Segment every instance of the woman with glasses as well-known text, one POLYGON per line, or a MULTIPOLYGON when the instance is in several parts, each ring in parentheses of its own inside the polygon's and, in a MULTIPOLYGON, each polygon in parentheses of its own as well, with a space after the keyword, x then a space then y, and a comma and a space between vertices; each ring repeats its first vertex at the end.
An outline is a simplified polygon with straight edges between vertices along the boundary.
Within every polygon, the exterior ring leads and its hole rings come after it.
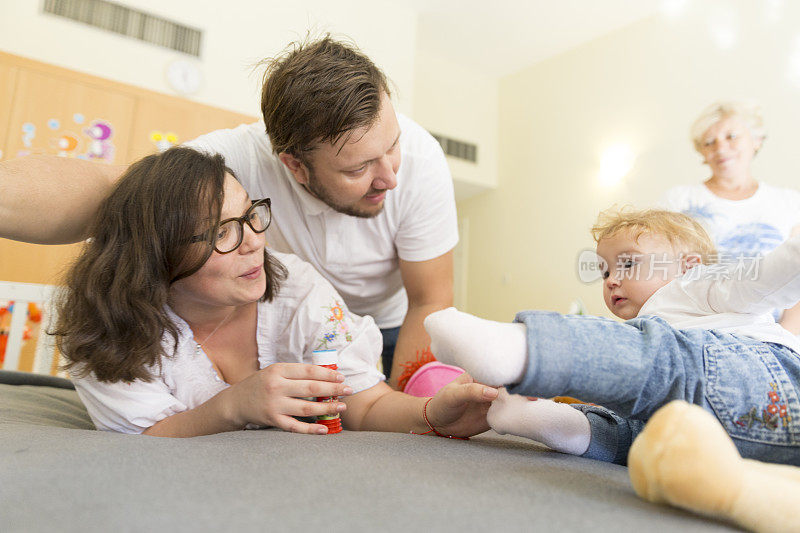
POLYGON ((265 232, 271 221, 270 199, 251 201, 219 155, 212 156, 181 147, 147 157, 131 166, 96 214, 85 249, 68 274, 58 306, 57 341, 80 396, 98 429, 161 436, 184 437, 271 425, 288 431, 325 434, 328 427, 295 418, 340 414, 345 429, 430 433, 461 437, 488 430, 484 413, 498 392, 463 375, 432 398, 416 398, 391 389, 375 366, 381 352, 381 334, 372 319, 351 314, 331 285, 310 266, 293 256, 271 252, 265 246, 265 232), (338 371, 310 364, 312 350, 337 349, 338 371), (340 397, 339 401, 313 402, 305 397, 340 397))

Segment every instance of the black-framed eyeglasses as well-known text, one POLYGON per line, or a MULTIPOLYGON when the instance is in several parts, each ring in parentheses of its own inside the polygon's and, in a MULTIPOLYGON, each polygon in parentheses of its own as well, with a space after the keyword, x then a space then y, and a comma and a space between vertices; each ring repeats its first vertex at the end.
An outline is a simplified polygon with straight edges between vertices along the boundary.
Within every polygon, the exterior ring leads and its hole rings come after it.
POLYGON ((267 230, 271 222, 271 201, 270 198, 255 200, 242 217, 230 218, 221 221, 216 231, 212 229, 207 231, 202 234, 193 236, 190 243, 205 242, 213 246, 214 250, 221 254, 227 254, 237 249, 243 241, 245 223, 256 233, 262 233, 267 230))

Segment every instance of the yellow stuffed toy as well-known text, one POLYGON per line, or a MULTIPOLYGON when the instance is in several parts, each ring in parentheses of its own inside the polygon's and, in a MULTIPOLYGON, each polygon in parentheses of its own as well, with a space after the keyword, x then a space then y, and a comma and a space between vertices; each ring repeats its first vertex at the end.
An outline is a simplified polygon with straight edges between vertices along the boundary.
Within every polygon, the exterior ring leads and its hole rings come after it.
POLYGON ((727 433, 711 414, 699 407, 682 401, 673 401, 658 410, 635 440, 629 452, 628 461, 630 479, 637 494, 644 499, 656 503, 665 503, 704 515, 728 520, 750 530, 769 533, 800 531, 800 467, 767 463, 742 458, 727 433))

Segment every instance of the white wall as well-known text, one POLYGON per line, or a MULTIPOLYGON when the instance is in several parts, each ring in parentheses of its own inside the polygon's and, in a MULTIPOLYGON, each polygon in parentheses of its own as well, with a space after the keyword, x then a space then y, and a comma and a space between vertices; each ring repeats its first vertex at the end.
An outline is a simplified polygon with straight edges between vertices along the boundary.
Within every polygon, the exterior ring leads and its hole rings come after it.
MULTIPOLYGON (((312 29, 349 35, 394 79, 398 108, 432 130, 480 145, 478 166, 450 161, 457 188, 471 193, 497 185, 497 189, 458 202, 461 225, 469 228, 469 246, 464 249, 468 310, 494 319, 508 319, 520 308, 542 308, 565 311, 574 297, 582 297, 592 313, 605 314, 597 285, 581 285, 575 273, 577 253, 593 245, 587 233, 599 210, 616 203, 650 204, 674 184, 699 182, 708 175, 689 143, 687 129, 699 110, 720 97, 753 97, 763 102, 769 136, 753 167, 757 177, 778 185, 800 188, 800 150, 796 150, 796 125, 800 120, 800 2, 784 0, 782 13, 776 18, 763 8, 782 4, 776 0, 708 0, 687 2, 688 11, 674 20, 661 16, 641 21, 501 79, 499 83, 465 58, 455 59, 442 49, 447 33, 420 21, 413 11, 388 0, 309 0, 299 3, 228 0, 225 13, 218 14, 219 2, 180 0, 117 0, 130 6, 206 30, 202 60, 207 82, 194 100, 257 116, 259 76, 250 73, 249 66, 312 29), (633 168, 619 186, 599 186, 596 179, 602 149, 614 142, 627 142, 637 156, 633 168), (727 24, 738 37, 728 48, 721 48, 715 35, 725 34, 717 26, 727 24)), ((163 70, 177 53, 41 13, 38 1, 4 0, 0 5, 0 49, 169 94, 163 70)))
MULTIPOLYGON (((308 0, 301 2, 237 0, 168 0, 114 0, 121 4, 203 30, 204 34, 200 63, 206 79, 199 92, 188 98, 210 105, 258 116, 260 76, 251 71, 251 66, 261 59, 279 53, 289 42, 305 35, 308 29, 320 32, 327 31, 352 38, 387 74, 397 86, 396 101, 400 110, 410 112, 413 107, 414 59, 417 18, 415 13, 388 0, 373 0, 368 3, 356 0, 308 0)), ((168 94, 175 94, 166 82, 165 68, 172 59, 188 56, 133 39, 98 29, 64 18, 42 13, 39 0, 3 0, 0 4, 0 50, 168 94)))
POLYGON ((617 204, 649 205, 673 185, 699 182, 710 175, 688 140, 688 129, 695 116, 709 103, 722 97, 750 97, 762 101, 769 135, 753 166, 756 177, 774 184, 800 189, 800 151, 796 148, 800 118, 800 89, 791 76, 791 67, 800 63, 800 2, 785 2, 783 15, 776 21, 762 10, 769 2, 748 0, 689 2, 689 11, 675 20, 659 16, 632 25, 502 79, 499 92, 499 189, 459 203, 459 216, 468 220, 470 231, 469 253, 468 310, 491 319, 510 320, 519 309, 538 308, 566 312, 572 299, 580 296, 593 314, 606 314, 598 285, 582 285, 576 275, 576 259, 582 248, 594 248, 588 231, 600 210, 617 204), (601 150, 613 142, 628 142, 636 157, 634 166, 620 185, 610 187, 597 184, 601 150), (729 20, 738 38, 730 48, 720 48, 710 27, 729 20), (719 10, 732 5, 733 16, 719 10))
POLYGON ((480 68, 470 63, 468 57, 455 58, 445 53, 446 43, 446 34, 426 22, 424 17, 418 29, 417 40, 414 97, 414 119, 429 130, 459 140, 478 145, 478 159, 476 164, 448 156, 448 162, 455 181, 456 199, 461 200, 497 187, 498 98, 499 84, 497 78, 488 75, 480 68))

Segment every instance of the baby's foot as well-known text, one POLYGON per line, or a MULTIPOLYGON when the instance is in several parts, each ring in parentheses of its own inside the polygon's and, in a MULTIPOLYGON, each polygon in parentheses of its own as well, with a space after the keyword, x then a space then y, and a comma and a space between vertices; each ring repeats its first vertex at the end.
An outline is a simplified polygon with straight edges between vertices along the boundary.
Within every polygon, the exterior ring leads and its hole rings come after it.
POLYGON ((518 323, 503 323, 486 320, 458 311, 453 307, 430 314, 424 321, 425 328, 431 338, 431 350, 438 361, 464 368, 476 381, 487 385, 496 386, 513 384, 521 381, 524 372, 527 350, 525 325, 518 323))
POLYGON ((498 397, 493 402, 487 414, 487 420, 492 429, 501 434, 511 434, 528 438, 544 444, 554 450, 575 455, 582 455, 588 449, 591 433, 590 424, 585 414, 568 405, 544 399, 529 400, 526 396, 512 395, 502 388, 498 397))

